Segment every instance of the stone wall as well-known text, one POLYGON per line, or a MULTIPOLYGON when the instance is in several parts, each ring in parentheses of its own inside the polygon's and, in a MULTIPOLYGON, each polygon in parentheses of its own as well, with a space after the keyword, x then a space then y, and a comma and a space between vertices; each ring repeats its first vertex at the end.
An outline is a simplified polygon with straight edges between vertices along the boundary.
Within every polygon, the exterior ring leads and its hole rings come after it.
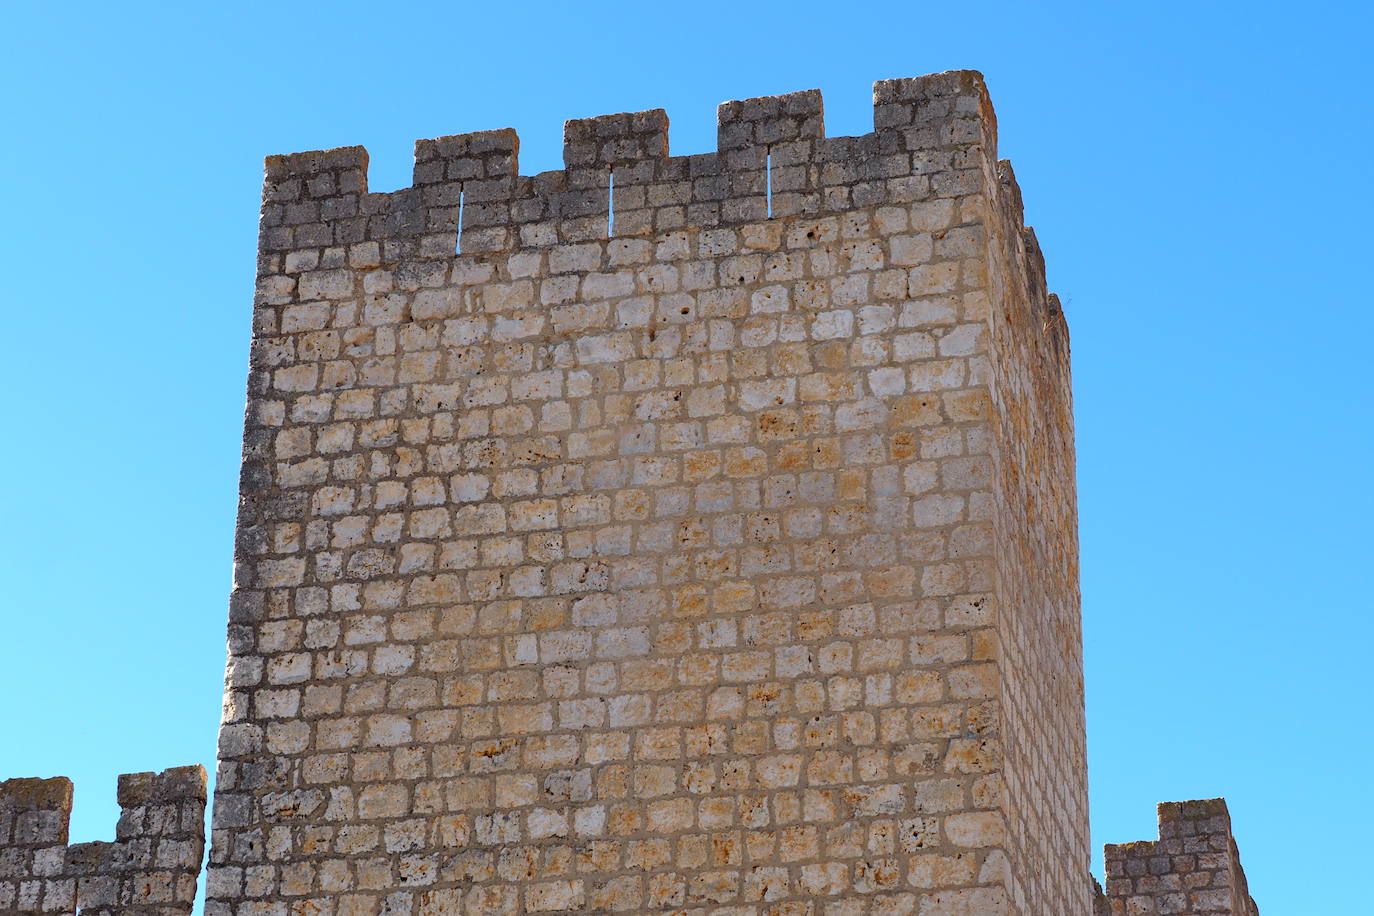
POLYGON ((963 72, 876 84, 874 134, 825 139, 819 92, 722 104, 717 153, 669 158, 663 111, 568 122, 563 171, 520 177, 514 132, 497 131, 419 142, 413 188, 371 195, 361 147, 268 159, 221 757, 215 804, 208 914, 659 912, 735 914, 1090 914, 1066 336, 1009 181, 997 172, 994 119, 980 76, 963 72))
POLYGON ((1233 916, 1258 916, 1259 910, 1249 893, 1224 798, 1159 804, 1159 840, 1105 846, 1107 912, 1115 916, 1152 916, 1158 914, 1233 916))
POLYGON ((68 846, 68 827, 72 804, 72 783, 66 779, 13 779, 0 783, 0 914, 70 914, 77 911, 90 916, 181 916, 191 911, 204 852, 204 820, 206 800, 206 772, 201 766, 191 766, 154 773, 127 774, 119 778, 118 796, 121 812, 114 842, 92 842, 68 846))

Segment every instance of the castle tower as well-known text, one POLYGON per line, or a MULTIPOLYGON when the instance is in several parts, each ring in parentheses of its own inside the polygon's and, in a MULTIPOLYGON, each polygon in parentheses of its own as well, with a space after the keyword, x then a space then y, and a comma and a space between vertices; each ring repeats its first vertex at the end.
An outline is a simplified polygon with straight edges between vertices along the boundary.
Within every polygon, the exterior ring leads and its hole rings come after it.
POLYGON ((827 139, 818 91, 722 104, 717 153, 670 157, 662 110, 568 122, 564 170, 522 177, 512 130, 418 142, 413 188, 371 194, 361 147, 269 158, 264 193, 227 681, 207 883, 210 916, 542 913, 863 914, 1088 916, 1091 912, 1068 337, 1008 165, 997 160, 995 119, 980 75, 956 72, 876 83, 874 133, 827 139))

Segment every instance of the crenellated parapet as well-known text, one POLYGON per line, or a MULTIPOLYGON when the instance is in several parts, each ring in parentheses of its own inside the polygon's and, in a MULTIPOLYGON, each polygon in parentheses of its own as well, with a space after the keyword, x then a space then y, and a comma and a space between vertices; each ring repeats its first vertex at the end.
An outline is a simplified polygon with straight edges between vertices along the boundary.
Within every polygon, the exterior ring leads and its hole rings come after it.
POLYGON ((1259 916, 1258 907, 1250 896, 1225 799, 1211 799, 1162 803, 1158 805, 1159 839, 1122 844, 1110 844, 1105 847, 1106 880, 1105 911, 1113 916, 1164 914, 1223 916, 1259 916))
POLYGON ((662 109, 566 121, 563 169, 530 176, 518 174, 518 135, 508 128, 416 142, 413 186, 390 193, 368 192, 366 149, 350 147, 267 158, 260 242, 262 276, 280 275, 304 264, 359 268, 400 261, 506 251, 604 239, 653 235, 687 227, 710 228, 787 215, 825 215, 883 203, 908 204, 978 179, 949 174, 979 168, 969 155, 971 147, 995 148, 995 123, 981 75, 968 70, 880 82, 874 84, 874 132, 858 137, 825 137, 822 96, 818 90, 722 103, 718 110, 718 151, 688 156, 668 155, 668 117, 662 109))
POLYGON ((0 783, 0 914, 71 914, 77 912, 91 916, 177 916, 191 912, 204 850, 204 817, 206 801, 206 772, 199 765, 149 773, 126 774, 119 777, 118 796, 121 812, 114 841, 67 845, 73 793, 72 781, 62 777, 47 779, 13 779, 0 783))

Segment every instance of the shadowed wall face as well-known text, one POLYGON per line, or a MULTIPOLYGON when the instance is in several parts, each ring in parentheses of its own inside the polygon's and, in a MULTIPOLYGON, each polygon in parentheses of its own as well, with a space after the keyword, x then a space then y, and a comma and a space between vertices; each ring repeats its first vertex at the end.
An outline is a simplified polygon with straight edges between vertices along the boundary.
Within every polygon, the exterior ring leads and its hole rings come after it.
POLYGON ((369 195, 360 147, 268 160, 224 714, 208 890, 208 914, 649 912, 950 915, 1090 913, 1067 341, 1008 169, 998 169, 992 111, 977 74, 953 73, 876 85, 874 134, 824 139, 818 92, 723 104, 718 153, 669 158, 662 111, 568 122, 565 171, 520 177, 514 133, 497 131, 418 143, 413 188, 369 195))

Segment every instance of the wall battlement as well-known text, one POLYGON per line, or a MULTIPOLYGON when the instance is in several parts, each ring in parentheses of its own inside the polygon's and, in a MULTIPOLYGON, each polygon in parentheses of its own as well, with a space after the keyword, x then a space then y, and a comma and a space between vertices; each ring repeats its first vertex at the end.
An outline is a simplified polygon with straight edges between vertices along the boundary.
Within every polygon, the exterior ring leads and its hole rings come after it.
POLYGON ((1259 909, 1250 895, 1233 833, 1228 807, 1223 798, 1206 799, 1158 804, 1159 839, 1121 844, 1108 844, 1105 848, 1106 880, 1104 913, 1114 916, 1164 914, 1224 916, 1259 916, 1259 909))
POLYGON ((367 151, 361 146, 269 157, 266 164, 261 250, 266 255, 313 248, 347 247, 350 265, 452 256, 458 247, 460 197, 463 253, 490 252, 606 238, 611 205, 610 176, 614 174, 614 225, 617 238, 652 235, 690 226, 705 228, 762 219, 771 216, 831 214, 882 203, 906 204, 932 195, 931 174, 939 173, 948 193, 960 169, 977 168, 966 156, 970 143, 995 148, 995 123, 981 75, 969 70, 923 77, 874 83, 874 132, 860 137, 825 138, 822 95, 816 90, 723 103, 718 108, 718 149, 714 153, 668 156, 668 117, 662 109, 566 121, 563 169, 525 177, 518 173, 518 137, 513 130, 495 130, 417 141, 412 187, 386 194, 367 191, 367 151))
POLYGON ((204 850, 206 790, 206 770, 198 765, 161 771, 120 775, 117 798, 121 809, 114 840, 67 845, 73 794, 72 783, 67 778, 13 779, 0 783, 0 914, 81 913, 91 916, 179 916, 190 913, 204 850))

